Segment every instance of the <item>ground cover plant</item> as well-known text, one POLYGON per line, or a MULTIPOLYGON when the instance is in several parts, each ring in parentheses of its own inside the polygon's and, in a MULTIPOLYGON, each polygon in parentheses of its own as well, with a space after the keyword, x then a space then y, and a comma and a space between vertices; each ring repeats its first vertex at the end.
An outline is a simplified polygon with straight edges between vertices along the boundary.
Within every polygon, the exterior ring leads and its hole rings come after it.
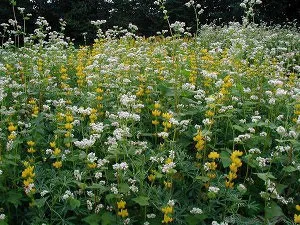
MULTIPOLYGON (((103 33, 100 27, 106 21, 92 21, 98 28, 98 36, 93 46, 83 46, 77 48, 59 32, 50 32, 49 25, 43 18, 39 18, 34 35, 26 35, 23 47, 16 48, 17 39, 3 40, 0 50, 0 132, 0 224, 163 224, 238 224, 300 224, 300 145, 299 141, 300 119, 300 41, 300 35, 297 29, 289 27, 265 27, 261 25, 232 23, 222 27, 211 25, 202 26, 196 37, 190 37, 183 23, 177 22, 169 25, 172 36, 166 37, 161 34, 155 37, 143 38, 134 35, 135 26, 130 24, 128 29, 114 29, 103 33)), ((62 31, 65 25, 61 20, 62 31)))

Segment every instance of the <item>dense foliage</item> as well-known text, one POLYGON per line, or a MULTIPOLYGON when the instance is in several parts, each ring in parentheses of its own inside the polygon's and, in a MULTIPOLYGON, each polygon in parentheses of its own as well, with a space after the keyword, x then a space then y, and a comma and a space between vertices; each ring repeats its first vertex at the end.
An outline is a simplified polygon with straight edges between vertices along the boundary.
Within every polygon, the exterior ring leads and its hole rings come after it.
MULTIPOLYGON (((84 43, 82 33, 87 32, 87 39, 89 43, 93 42, 95 32, 93 28, 90 24, 90 20, 104 19, 108 20, 105 28, 111 28, 114 26, 127 27, 130 22, 138 26, 140 35, 154 35, 156 32, 167 28, 166 24, 162 23, 163 14, 157 11, 157 6, 153 5, 154 0, 63 0, 5 0, 0 1, 0 23, 7 23, 8 19, 12 17, 12 8, 9 2, 17 1, 17 6, 26 8, 25 13, 31 13, 35 19, 39 16, 45 17, 55 31, 59 26, 58 22, 60 18, 64 19, 68 25, 66 28, 66 35, 76 39, 76 43, 84 43)), ((234 21, 241 22, 244 11, 240 4, 243 1, 231 0, 196 0, 195 3, 200 4, 204 11, 199 18, 201 23, 205 24, 213 22, 216 24, 226 23, 234 21)), ((256 22, 263 21, 274 24, 281 24, 300 18, 300 2, 297 0, 264 0, 261 5, 254 8, 256 15, 256 22)), ((192 28, 193 33, 196 30, 194 17, 191 16, 194 10, 187 8, 184 4, 189 1, 175 0, 166 0, 166 8, 170 11, 169 15, 172 21, 182 21, 192 28)), ((29 22, 27 30, 31 33, 35 28, 33 24, 29 22)), ((22 18, 17 11, 16 16, 20 19, 22 18)))
MULTIPOLYGON (((299 32, 293 29, 271 28, 249 24, 245 26, 235 23, 222 27, 213 25, 203 26, 196 37, 188 38, 182 23, 171 24, 172 37, 155 36, 146 39, 134 35, 135 26, 131 25, 131 32, 117 29, 104 34, 99 27, 104 24, 100 20, 92 23, 98 27, 98 38, 93 45, 75 48, 72 43, 66 40, 62 32, 49 32, 47 21, 39 17, 34 35, 25 35, 25 45, 17 49, 13 39, 3 43, 0 49, 0 130, 0 224, 70 224, 159 224, 164 223, 196 225, 201 224, 223 225, 228 224, 300 224, 300 146, 299 141, 300 119, 300 54, 299 32)), ((60 20, 61 30, 64 30, 65 23, 60 20)))

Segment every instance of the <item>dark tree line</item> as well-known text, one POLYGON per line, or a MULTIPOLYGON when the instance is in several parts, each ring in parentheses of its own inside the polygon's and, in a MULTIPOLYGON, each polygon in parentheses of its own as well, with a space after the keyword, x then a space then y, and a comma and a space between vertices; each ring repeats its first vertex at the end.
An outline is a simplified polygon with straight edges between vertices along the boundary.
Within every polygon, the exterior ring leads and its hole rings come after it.
MULTIPOLYGON (((27 21, 27 31, 32 32, 34 28, 34 20, 39 16, 45 17, 55 31, 59 29, 59 19, 63 18, 67 23, 65 34, 75 39, 79 43, 83 41, 82 33, 87 33, 88 42, 91 42, 95 36, 96 29, 90 22, 91 20, 104 19, 108 21, 103 26, 104 30, 114 26, 125 27, 131 22, 139 27, 138 34, 147 36, 152 35, 163 29, 167 29, 167 24, 163 19, 163 14, 158 10, 158 6, 153 4, 154 0, 114 0, 111 3, 110 0, 16 0, 16 7, 25 8, 25 13, 32 13, 32 18, 27 21)), ((195 0, 195 4, 200 4, 204 11, 199 17, 201 24, 208 23, 225 24, 231 21, 236 21, 241 22, 244 12, 240 4, 242 0, 195 0)), ((262 4, 255 6, 255 16, 256 22, 263 21, 272 24, 282 24, 300 18, 300 0, 262 0, 262 4)), ((187 8, 184 4, 189 0, 167 0, 165 4, 172 22, 177 20, 186 22, 186 25, 192 27, 192 31, 195 30, 195 20, 194 13, 192 8, 187 8)), ((7 23, 8 19, 13 17, 13 12, 11 2, 13 0, 0 0, 0 23, 7 23)), ((22 17, 16 8, 16 16, 18 20, 22 21, 22 17)), ((0 33, 2 28, 0 26, 0 33)))

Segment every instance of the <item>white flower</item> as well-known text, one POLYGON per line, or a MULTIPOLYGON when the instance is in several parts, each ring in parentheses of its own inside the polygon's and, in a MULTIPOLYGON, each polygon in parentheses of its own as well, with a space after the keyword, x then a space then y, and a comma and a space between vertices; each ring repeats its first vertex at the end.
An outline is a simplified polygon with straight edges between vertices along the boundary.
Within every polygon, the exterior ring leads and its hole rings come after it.
POLYGON ((208 190, 209 192, 218 193, 220 189, 221 188, 211 186, 211 188, 210 186, 208 190))
POLYGON ((99 157, 96 157, 94 152, 92 152, 87 155, 87 160, 91 163, 95 162, 98 158, 99 157))
POLYGON ((282 135, 286 134, 286 131, 284 127, 283 126, 279 126, 279 128, 278 126, 276 130, 278 134, 282 135))
POLYGON ((153 214, 148 214, 146 215, 148 219, 152 219, 156 217, 156 214, 155 214, 151 213, 153 214))
POLYGON ((40 193, 41 197, 43 197, 48 193, 50 192, 46 190, 44 190, 40 193))
POLYGON ((4 215, 6 214, 0 214, 0 220, 4 220, 6 216, 4 215))
POLYGON ((2 169, 1 171, 0 169, 0 175, 4 174, 3 173, 2 169))
POLYGON ((192 208, 192 210, 190 210, 190 213, 193 214, 201 214, 204 212, 199 208, 194 208, 196 207, 192 208))

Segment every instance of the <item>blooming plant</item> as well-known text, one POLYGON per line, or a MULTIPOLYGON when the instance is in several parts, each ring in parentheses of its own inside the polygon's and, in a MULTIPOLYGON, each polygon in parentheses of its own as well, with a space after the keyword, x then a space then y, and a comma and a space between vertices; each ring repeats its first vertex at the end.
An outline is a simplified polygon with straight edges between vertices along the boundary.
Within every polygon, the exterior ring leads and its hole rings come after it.
MULTIPOLYGON (((292 29, 257 26, 245 26, 235 23, 222 27, 204 25, 196 38, 177 36, 173 38, 142 38, 133 33, 137 28, 132 24, 125 30, 118 28, 104 32, 99 27, 106 21, 92 21, 99 30, 94 45, 77 48, 60 32, 52 32, 45 18, 38 18, 35 35, 24 34, 26 40, 23 47, 15 48, 15 41, 10 37, 5 38, 0 49, 0 225, 15 224, 163 224, 238 224, 300 224, 300 146, 299 142, 300 120, 300 58, 299 31, 292 29)), ((164 11, 171 32, 184 33, 184 23, 178 21, 172 24, 164 11)), ((155 2, 165 11, 165 0, 155 2)), ((185 5, 201 9, 192 0, 185 5)))

